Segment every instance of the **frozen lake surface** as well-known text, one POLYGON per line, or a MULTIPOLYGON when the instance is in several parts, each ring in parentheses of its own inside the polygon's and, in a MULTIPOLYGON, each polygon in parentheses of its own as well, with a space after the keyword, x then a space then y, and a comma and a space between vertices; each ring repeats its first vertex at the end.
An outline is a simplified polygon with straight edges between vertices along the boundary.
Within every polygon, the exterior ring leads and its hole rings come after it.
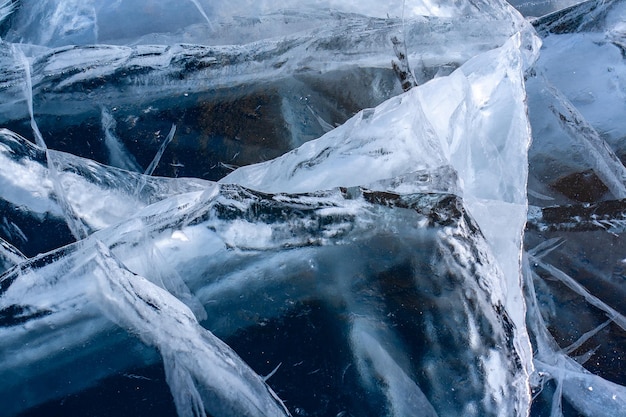
POLYGON ((60 415, 220 417, 251 416, 626 416, 626 117, 626 1, 614 0, 519 2, 497 0, 451 1, 280 1, 0 0, 0 408, 7 417, 60 415))

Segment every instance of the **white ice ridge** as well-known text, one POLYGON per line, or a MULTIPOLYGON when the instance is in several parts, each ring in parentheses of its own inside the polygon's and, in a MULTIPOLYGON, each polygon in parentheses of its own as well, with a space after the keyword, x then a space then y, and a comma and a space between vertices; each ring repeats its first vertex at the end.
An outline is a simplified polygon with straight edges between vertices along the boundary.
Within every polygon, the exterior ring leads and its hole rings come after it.
POLYGON ((167 378, 179 417, 202 417, 207 411, 213 415, 253 416, 262 417, 285 416, 291 415, 277 396, 265 383, 263 379, 251 370, 233 350, 207 330, 200 326, 191 310, 170 293, 138 275, 132 273, 120 263, 103 243, 97 242, 96 261, 100 267, 94 271, 98 284, 99 304, 104 313, 120 326, 136 334, 146 344, 157 347, 162 356, 167 378))
POLYGON ((387 101, 376 108, 363 110, 340 127, 274 160, 240 168, 222 179, 221 183, 235 183, 266 192, 307 192, 339 186, 362 185, 424 169, 434 169, 449 165, 457 172, 466 206, 479 225, 494 253, 506 278, 494 295, 494 299, 501 299, 517 328, 516 345, 530 370, 530 345, 525 330, 525 311, 520 279, 521 239, 526 216, 527 153, 531 136, 527 115, 524 73, 537 59, 540 42, 531 28, 513 36, 501 47, 474 57, 449 76, 435 79, 387 101))

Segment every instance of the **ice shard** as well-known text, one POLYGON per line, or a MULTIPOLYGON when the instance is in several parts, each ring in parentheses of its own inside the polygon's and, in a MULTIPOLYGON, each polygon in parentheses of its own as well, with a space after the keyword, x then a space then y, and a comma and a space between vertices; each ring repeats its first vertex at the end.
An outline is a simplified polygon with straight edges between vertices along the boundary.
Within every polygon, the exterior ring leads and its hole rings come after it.
POLYGON ((223 342, 199 325, 193 313, 173 295, 125 268, 100 241, 96 243, 98 270, 95 274, 100 292, 100 308, 118 324, 135 332, 147 343, 158 347, 165 364, 166 374, 179 416, 202 416, 205 410, 213 414, 225 414, 255 416, 286 416, 290 414, 273 391, 223 342))
MULTIPOLYGON (((0 129, 0 184, 2 188, 3 224, 1 236, 29 256, 55 249, 74 240, 58 202, 57 192, 52 183, 45 152, 18 135, 5 129, 0 129)), ((150 177, 101 165, 93 161, 60 152, 49 150, 58 175, 61 187, 78 221, 90 232, 111 226, 131 215, 139 208, 178 193, 204 189, 209 182, 193 179, 182 180, 150 177), (140 186, 142 192, 136 193, 140 186)))
POLYGON ((1 273, 22 262, 26 259, 24 255, 19 252, 15 247, 3 239, 0 242, 1 247, 0 250, 0 269, 1 273))

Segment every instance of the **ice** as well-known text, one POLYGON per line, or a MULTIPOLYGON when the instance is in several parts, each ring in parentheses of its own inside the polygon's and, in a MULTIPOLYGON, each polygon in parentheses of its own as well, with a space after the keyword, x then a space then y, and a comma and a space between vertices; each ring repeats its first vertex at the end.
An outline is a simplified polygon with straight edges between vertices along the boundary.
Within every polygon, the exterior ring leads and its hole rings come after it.
POLYGON ((3 239, 0 239, 0 273, 4 273, 5 271, 22 262, 26 260, 25 256, 17 249, 12 245, 3 239))
POLYGON ((15 3, 11 0, 4 0, 0 5, 0 23, 2 23, 15 9, 15 3))
POLYGON ((626 317, 618 312, 596 297, 589 293, 589 291, 564 272, 553 266, 545 263, 534 257, 528 258, 537 266, 546 270, 555 278, 562 282, 568 287, 581 296, 590 304, 599 309, 605 312, 610 319, 623 329, 626 330, 626 317))
POLYGON ((623 77, 624 63, 620 48, 620 27, 624 14, 624 2, 611 2, 587 2, 536 20, 532 22, 543 37, 543 48, 535 68, 535 75, 526 81, 529 100, 529 114, 533 129, 533 143, 529 153, 530 167, 529 200, 532 205, 525 240, 529 253, 532 284, 537 292, 526 298, 529 309, 529 329, 535 340, 535 365, 543 390, 537 389, 536 408, 550 409, 550 415, 623 415, 623 379, 621 371, 612 371, 607 362, 623 355, 620 341, 624 324, 622 262, 624 258, 623 225, 624 159, 623 138, 625 130, 623 124, 623 77))
POLYGON ((172 125, 172 127, 169 132, 167 136, 161 145, 158 151, 153 160, 150 164, 145 170, 144 175, 148 175, 148 176, 153 174, 154 170, 159 163, 162 156, 166 148, 172 140, 175 134, 176 130, 176 125, 172 125))
POLYGON ((618 0, 601 1, 591 0, 585 1, 575 2, 576 4, 561 8, 553 13, 548 13, 541 17, 533 21, 540 35, 544 36, 550 33, 574 33, 579 32, 595 31, 602 26, 607 17, 611 19, 617 18, 619 22, 619 15, 622 1, 618 0), (619 10, 617 14, 608 13, 616 9, 619 10))
POLYGON ((112 114, 106 109, 102 107, 102 125, 104 132, 104 141, 109 153, 109 165, 115 167, 127 170, 127 171, 142 172, 141 168, 135 159, 124 146, 121 140, 115 136, 115 129, 117 124, 112 114))
POLYGON ((137 187, 135 194, 138 195, 141 193, 146 184, 146 176, 152 175, 155 169, 159 163, 162 156, 166 148, 174 137, 176 130, 176 125, 172 125, 172 128, 163 142, 154 158, 150 164, 146 169, 137 187))
MULTIPOLYGON (((0 133, 0 182, 4 207, 3 211, 4 219, 19 225, 25 232, 25 243, 19 239, 12 240, 4 231, 2 236, 29 256, 54 249, 60 244, 68 243, 72 241, 55 188, 50 177, 49 162, 46 158, 44 150, 37 147, 18 135, 4 129, 0 133), (47 235, 53 235, 61 241, 56 240, 47 235)), ((204 189, 208 183, 200 180, 189 179, 183 180, 160 178, 151 178, 101 165, 94 162, 56 151, 48 151, 56 168, 61 187, 76 217, 89 233, 115 224, 133 214, 137 209, 175 194, 204 189), (141 193, 136 192, 143 183, 141 193)))
POLYGON ((48 151, 47 146, 40 131, 34 116, 32 89, 31 64, 19 47, 13 46, 13 52, 18 63, 23 69, 25 74, 24 81, 24 94, 27 104, 31 127, 35 138, 35 142, 44 152, 47 161, 49 176, 51 182, 67 225, 74 238, 79 240, 87 236, 87 231, 82 223, 76 216, 72 207, 67 200, 64 189, 62 188, 57 170, 51 155, 48 151))
POLYGON ((533 57, 525 57, 519 52, 523 45, 532 51, 537 49, 538 43, 530 34, 528 40, 520 33, 501 48, 472 59, 448 77, 439 78, 388 101, 374 109, 366 109, 340 127, 272 161, 240 168, 221 180, 224 184, 230 182, 269 192, 283 191, 304 192, 332 187, 365 184, 411 172, 417 169, 433 169, 449 165, 458 173, 465 201, 493 248, 507 279, 505 295, 517 326, 524 328, 524 315, 518 307, 522 304, 522 296, 513 290, 519 283, 519 261, 516 255, 520 252, 522 228, 526 220, 525 192, 527 162, 519 155, 525 155, 530 141, 530 131, 526 117, 523 68, 532 64, 533 57), (475 132, 470 141, 465 137, 468 131, 475 132))
MULTIPOLYGON (((176 111, 165 126, 154 130, 168 130, 172 122, 189 130, 174 145, 172 151, 187 152, 184 145, 202 136, 215 149, 239 147, 226 155, 198 155, 197 166, 212 158, 210 167, 220 163, 239 166, 273 158, 343 123, 356 112, 366 107, 373 107, 400 92, 390 62, 394 57, 391 38, 400 37, 407 45, 407 59, 419 80, 425 81, 439 75, 445 75, 476 54, 499 46, 526 23, 518 16, 497 12, 495 6, 484 4, 481 15, 474 10, 459 21, 452 17, 422 17, 406 12, 403 20, 399 12, 375 17, 353 13, 304 8, 300 11, 277 12, 270 7, 252 21, 232 19, 220 26, 222 32, 193 39, 173 34, 116 46, 102 40, 97 44, 59 46, 51 49, 40 45, 20 45, 32 62, 34 110, 39 127, 49 147, 68 151, 109 163, 100 153, 101 142, 87 144, 76 135, 66 135, 68 129, 75 130, 78 124, 90 138, 96 133, 88 128, 95 118, 101 119, 103 106, 114 116, 124 145, 136 156, 131 138, 142 138, 141 145, 147 147, 151 144, 144 129, 147 124, 163 122, 163 107, 176 111), (242 151, 240 143, 250 146, 261 141, 266 142, 262 150, 248 154, 242 151), (233 120, 222 128, 210 119, 233 120), (484 19, 491 21, 489 32, 484 30, 484 19), (276 36, 263 36, 275 28, 276 36)), ((0 122, 24 136, 28 133, 19 126, 28 109, 13 102, 18 99, 12 88, 1 91, 0 122)), ((198 178, 208 171, 207 179, 220 179, 224 170, 206 169, 184 173, 198 178)), ((31 7, 44 7, 45 2, 25 2, 20 10, 24 13, 31 7)), ((7 62, 3 77, 12 78, 14 65, 7 62)), ((118 11, 122 13, 135 2, 122 2, 118 11)), ((151 160, 137 160, 141 166, 146 167, 151 160)))
POLYGON ((551 14, 553 12, 559 11, 582 2, 582 0, 509 0, 509 3, 521 12, 524 16, 528 16, 529 18, 547 15, 551 14))
POLYGON ((350 336, 351 342, 355 349, 356 362, 360 373, 366 384, 371 386, 375 385, 376 379, 381 379, 387 387, 392 405, 391 415, 396 416, 410 415, 415 410, 419 410, 423 416, 437 416, 437 413, 424 394, 415 383, 389 354, 388 350, 381 346, 381 340, 388 342, 393 339, 386 337, 378 337, 371 335, 376 333, 375 324, 367 323, 366 319, 356 317, 353 322, 350 336))
MULTIPOLYGON (((545 184, 563 192, 570 200, 590 202, 608 192, 615 198, 622 199, 625 195, 626 168, 607 141, 593 128, 570 102, 553 86, 545 78, 528 81, 528 88, 533 94, 531 100, 534 105, 530 113, 531 119, 537 135, 541 135, 542 140, 535 144, 530 152, 530 158, 536 162, 533 175, 545 184), (570 186, 571 180, 581 176, 589 178, 588 190, 583 189, 584 185, 570 186), (565 150, 571 157, 563 161, 555 160, 553 156, 557 150, 565 150), (561 178, 554 178, 555 173, 561 178), (593 178, 597 178, 596 185, 593 178)), ((547 200, 540 197, 536 200, 539 205, 550 204, 540 200, 547 200)), ((542 186, 534 183, 529 187, 533 189, 542 186)), ((547 199, 558 199, 558 195, 547 199)))
POLYGON ((240 415, 391 416, 618 416, 626 407, 623 368, 626 295, 624 125, 625 1, 511 1, 527 18, 502 1, 252 1, 22 0, 0 3, 0 376, 0 401, 7 416, 60 415, 240 415))
POLYGON ((215 415, 225 414, 255 416, 286 416, 290 414, 274 393, 229 347, 208 331, 199 325, 193 313, 173 295, 130 271, 117 261, 106 246, 100 242, 96 242, 97 262, 100 267, 96 274, 100 296, 100 308, 119 325, 137 334, 147 344, 156 346, 163 357, 168 382, 171 388, 179 416, 203 416, 205 410, 215 415))
POLYGON ((528 126, 524 127, 525 121, 523 102, 517 108, 506 105, 508 99, 512 105, 524 96, 503 99, 498 96, 518 89, 518 94, 522 94, 520 72, 523 58, 518 55, 509 68, 505 65, 479 73, 479 68, 487 61, 501 63, 497 58, 514 54, 523 40, 518 35, 491 56, 486 55, 466 65, 449 77, 441 78, 389 101, 374 109, 365 109, 343 125, 320 138, 270 162, 241 168, 225 177, 221 182, 233 182, 268 191, 283 190, 293 192, 303 192, 337 186, 348 186, 368 183, 421 169, 434 169, 449 163, 462 174, 466 198, 475 195, 480 198, 524 203, 523 179, 513 174, 516 170, 511 170, 511 177, 502 179, 502 186, 486 187, 486 183, 493 184, 496 180, 487 176, 489 172, 488 165, 473 162, 466 146, 476 146, 479 153, 473 157, 487 158, 493 156, 485 153, 502 149, 503 145, 491 142, 489 129, 498 130, 503 126, 484 126, 485 135, 466 145, 469 141, 461 142, 462 126, 473 123, 484 123, 481 112, 492 112, 486 105, 491 101, 495 102, 493 111, 498 111, 497 104, 510 120, 512 132, 520 124, 523 129, 516 138, 520 147, 510 146, 510 160, 528 145, 528 126), (389 140, 388 125, 394 126, 393 141, 389 140), (466 172, 475 169, 484 172, 466 172), (505 84, 500 83, 501 78, 506 79, 505 84))
MULTIPOLYGON (((225 319, 250 309, 269 318, 310 298, 327 300, 338 315, 355 314, 353 354, 367 362, 374 360, 374 369, 363 371, 362 378, 371 382, 374 375, 381 375, 388 383, 370 387, 375 393, 380 391, 392 415, 403 415, 405 407, 418 406, 431 409, 421 390, 444 393, 452 382, 463 395, 457 402, 437 400, 432 407, 440 409, 440 415, 457 415, 465 406, 465 396, 490 399, 474 403, 477 415, 497 415, 518 408, 518 390, 524 387, 512 385, 524 373, 518 362, 508 359, 516 350, 493 350, 511 336, 504 313, 492 305, 491 294, 484 288, 493 286, 499 277, 497 270, 479 274, 481 281, 465 271, 465 262, 475 263, 466 256, 478 256, 483 266, 494 267, 477 228, 462 213, 459 199, 448 194, 398 195, 355 189, 348 193, 340 190, 314 195, 263 195, 230 185, 182 195, 148 206, 138 216, 51 255, 27 262, 3 277, 2 309, 6 312, 14 305, 29 312, 29 327, 9 326, 3 329, 4 351, 12 352, 11 359, 0 363, 4 372, 12 373, 21 368, 44 375, 63 365, 63 352, 74 352, 84 342, 111 328, 98 317, 99 300, 110 291, 97 290, 92 276, 123 284, 131 294, 124 297, 145 302, 144 308, 116 307, 116 320, 164 352, 180 336, 146 332, 169 328, 163 316, 158 327, 138 318, 149 313, 168 311, 154 294, 167 294, 125 270, 143 275, 150 270, 167 270, 166 265, 178 272, 208 310, 207 318, 223 336, 235 331, 244 323, 220 324, 225 319), (464 334, 447 343, 450 355, 474 358, 456 369, 426 359, 422 364, 432 376, 418 385, 404 385, 416 377, 400 366, 408 356, 392 339, 412 340, 411 333, 395 330, 393 315, 417 314, 399 301, 369 312, 366 305, 385 301, 385 276, 393 271, 394 264, 405 268, 416 262, 421 263, 416 276, 397 275, 431 306, 429 324, 438 327, 449 321, 462 325, 466 320, 475 321, 481 340, 470 351, 464 334), (487 361, 495 354, 499 358, 493 372, 501 378, 503 397, 491 400, 485 386, 481 360, 487 361), (267 230, 265 240, 234 238, 232 229, 263 227, 267 230), (36 370, 31 365, 52 354, 61 357, 36 370), (472 384, 457 385, 458 372, 469 373, 472 384), (444 275, 461 283, 447 288, 438 282, 444 275), (256 287, 251 300, 242 299, 242 288, 256 287), (373 339, 382 344, 377 348, 363 346, 356 342, 373 339), (448 260, 445 265, 431 265, 431 256, 448 260), (116 252, 114 264, 100 240, 116 252), (423 255, 413 247, 416 241, 434 242, 422 245, 423 255), (350 264, 337 263, 337 258, 348 257, 357 261, 350 264), (393 259, 387 259, 388 247, 398 247, 393 259), (452 315, 448 303, 464 305, 452 315), (303 281, 296 277, 305 272, 313 279, 303 281), (432 292, 444 291, 447 297, 433 297, 432 292), (370 283, 353 281, 353 273, 370 283), (369 317, 366 328, 358 317, 369 317), (160 257, 149 255, 158 246, 160 257), (286 264, 278 275, 275 266, 286 264), (272 213, 284 212, 278 220, 272 213), (46 277, 59 276, 55 283, 46 277), (392 315, 385 318, 387 308, 392 315)), ((173 390, 177 390, 186 378, 183 370, 172 363, 173 390)), ((444 349, 436 334, 425 333, 425 349, 444 349)), ((110 359, 106 368, 94 370, 93 375, 129 366, 122 360, 110 359)), ((16 377, 8 387, 4 385, 2 396, 19 395, 20 378, 16 377)), ((107 348, 94 346, 77 359, 107 348)), ((72 381, 77 372, 70 367, 63 372, 72 381)), ((118 296, 106 299, 104 303, 125 302, 118 296)), ((187 361, 189 350, 173 359, 187 361)), ((43 390, 30 378, 30 390, 43 390)), ((245 407, 245 400, 236 399, 237 407, 245 407)), ((199 367, 185 361, 187 369, 199 367)), ((94 380, 82 379, 79 387, 94 380)))
MULTIPOLYGON (((620 415, 626 407, 626 389, 622 386, 603 379, 589 372, 558 348, 558 345, 548 331, 538 307, 533 281, 535 275, 526 263, 525 274, 527 297, 529 312, 529 326, 536 340, 536 350, 534 362, 537 368, 538 377, 542 379, 542 386, 548 380, 553 379, 557 381, 557 389, 552 395, 552 407, 550 416, 562 416, 562 396, 564 395, 577 411, 587 416, 606 415, 620 415)), ((597 328, 589 333, 597 333, 597 328)))
POLYGON ((211 27, 212 25, 210 18, 207 15, 201 3, 197 0, 191 0, 191 1, 198 10, 198 11, 202 16, 209 26, 211 27))
MULTIPOLYGON (((399 17, 403 15, 408 18, 418 16, 449 17, 479 15, 506 19, 517 18, 502 1, 456 1, 434 2, 430 0, 407 2, 396 0, 382 4, 375 1, 362 2, 333 0, 319 1, 286 0, 279 3, 248 1, 237 2, 196 0, 179 2, 171 0, 152 1, 148 6, 137 0, 129 0, 109 2, 66 0, 22 0, 14 18, 15 22, 5 37, 8 41, 38 44, 47 46, 78 45, 101 43, 106 44, 119 43, 155 33, 166 33, 178 32, 179 37, 184 35, 188 28, 200 25, 205 26, 202 31, 206 42, 210 42, 209 37, 222 35, 220 25, 245 22, 254 25, 263 16, 278 12, 299 10, 317 12, 331 10, 350 14, 357 13, 376 18, 399 17), (39 23, 42 19, 46 20, 46 26, 39 23)), ((283 36, 302 29, 286 27, 282 21, 279 27, 270 30, 254 28, 249 29, 258 38, 278 30, 277 36, 283 36)))
MULTIPOLYGON (((592 19, 593 25, 589 27, 581 26, 570 27, 554 34, 547 33, 543 45, 546 52, 542 54, 538 62, 538 72, 572 104, 580 114, 600 135, 612 148, 617 155, 623 155, 622 133, 626 128, 622 115, 626 109, 625 98, 626 75, 623 57, 615 38, 619 38, 620 28, 626 14, 626 7, 622 1, 608 2, 594 2, 590 1, 572 9, 568 15, 575 22, 589 18, 589 7, 599 14, 592 19), (585 65, 592 56, 594 65, 585 65)), ((538 30, 551 27, 546 23, 538 24, 538 30)))

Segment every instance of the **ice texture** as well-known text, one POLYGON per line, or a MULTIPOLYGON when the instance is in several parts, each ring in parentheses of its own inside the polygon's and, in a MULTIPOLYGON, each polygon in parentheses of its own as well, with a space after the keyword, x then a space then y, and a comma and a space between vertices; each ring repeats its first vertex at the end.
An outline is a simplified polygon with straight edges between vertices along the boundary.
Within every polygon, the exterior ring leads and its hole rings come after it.
POLYGON ((178 298, 142 277, 132 273, 119 262, 102 242, 96 241, 97 263, 99 267, 95 274, 100 295, 100 308, 119 325, 137 333, 144 342, 158 348, 164 360, 166 377, 171 387, 179 416, 202 416, 205 410, 212 414, 258 416, 285 416, 290 414, 270 388, 226 345, 207 330, 199 325, 193 313, 178 298))
MULTIPOLYGON (((159 26, 152 23, 144 28, 152 31, 121 45, 106 41, 52 45, 7 34, 0 34, 7 42, 0 45, 3 54, 11 55, 11 40, 23 42, 19 46, 31 63, 33 105, 39 126, 49 146, 110 164, 111 147, 102 150, 105 132, 112 132, 144 170, 150 162, 138 155, 137 144, 155 154, 159 145, 151 142, 155 131, 166 133, 177 120, 184 121, 185 127, 171 147, 171 152, 188 153, 188 143, 205 142, 212 152, 201 152, 182 169, 162 168, 158 175, 182 171, 184 175, 216 180, 225 175, 230 165, 235 167, 273 158, 310 140, 343 123, 359 110, 377 105, 401 92, 390 63, 396 57, 389 45, 393 37, 408 46, 404 51, 419 84, 451 72, 476 54, 499 46, 527 23, 507 8, 485 2, 479 10, 467 3, 457 14, 423 16, 389 5, 389 14, 356 12, 347 6, 341 10, 326 11, 313 6, 283 10, 264 4, 262 14, 251 17, 232 15, 234 4, 228 1, 216 15, 215 32, 195 36, 193 31, 181 28, 181 32, 158 32, 159 26), (117 125, 116 130, 107 129, 102 119, 102 108, 110 112, 117 125), (148 133, 140 121, 152 120, 156 128, 148 133), (485 30, 485 20, 490 22, 489 30, 485 30)), ((6 84, 0 93, 0 123, 24 136, 30 135, 30 127, 21 121, 29 113, 20 83, 25 73, 16 70, 21 64, 4 59, 6 84)), ((11 18, 15 20, 10 29, 27 28, 18 24, 20 13, 30 20, 29 7, 45 9, 54 3, 71 13, 72 8, 63 1, 48 2, 24 2, 11 18)), ((110 8, 123 16, 134 2, 125 2, 110 8)), ((241 1, 240 7, 249 13, 259 5, 241 1)), ((155 13, 168 2, 157 2, 155 13)))
POLYGON ((626 1, 510 1, 522 14, 502 0, 313 1, 95 0, 0 0, 0 400, 3 415, 233 416, 623 416, 626 409, 625 349, 626 203, 626 125, 626 1))
MULTIPOLYGON (((340 13, 355 14, 376 18, 409 18, 419 16, 438 17, 479 16, 505 20, 518 19, 503 0, 447 1, 416 0, 408 3, 398 0, 381 3, 373 0, 359 1, 327 0, 323 1, 301 0, 286 0, 279 2, 240 1, 234 2, 223 1, 191 0, 177 1, 169 0, 151 1, 148 6, 139 0, 104 2, 93 0, 21 0, 13 18, 15 22, 10 27, 4 37, 8 41, 34 44, 52 47, 66 45, 111 44, 136 41, 146 35, 175 33, 179 37, 193 35, 194 31, 202 33, 205 42, 213 42, 222 36, 233 36, 223 29, 233 32, 248 31, 257 40, 271 35, 282 36, 301 31, 302 27, 288 28, 291 12, 303 11, 321 16, 328 15, 327 10, 340 13), (258 27, 266 17, 280 12, 274 28, 258 27), (44 18, 47 25, 40 24, 44 18)), ((305 27, 318 22, 304 22, 305 27)))
MULTIPOLYGON (((366 109, 344 124, 323 136, 271 161, 238 169, 221 180, 265 191, 308 192, 326 187, 365 184, 411 172, 416 169, 430 170, 449 165, 457 173, 465 203, 491 244, 506 278, 502 288, 494 291, 494 297, 504 297, 517 327, 524 329, 523 296, 514 288, 519 288, 519 258, 522 230, 526 220, 526 200, 525 193, 527 162, 524 157, 530 142, 530 129, 526 116, 523 70, 533 62, 533 52, 538 50, 538 40, 528 33, 518 33, 500 48, 475 57, 449 76, 439 78, 388 101, 373 109, 366 109)), ((517 348, 525 350, 524 355, 531 356, 523 335, 517 348)))
MULTIPOLYGON (((187 388, 185 372, 196 372, 198 366, 207 366, 205 373, 215 373, 204 359, 210 352, 200 353, 208 347, 197 340, 198 326, 182 332, 178 327, 192 319, 191 312, 163 288, 190 304, 198 299, 206 307, 209 326, 225 335, 252 324, 245 314, 237 322, 238 311, 255 311, 266 319, 311 299, 326 300, 337 315, 350 315, 345 343, 353 349, 359 377, 372 394, 380 392, 391 415, 404 415, 407 407, 420 406, 425 412, 434 408, 442 415, 454 415, 470 410, 475 415, 504 415, 518 412, 519 380, 525 373, 513 346, 511 322, 501 304, 494 304, 490 290, 501 276, 477 227, 463 209, 461 199, 448 193, 398 195, 361 189, 349 189, 306 195, 266 195, 234 186, 215 186, 201 192, 186 193, 145 208, 138 216, 59 251, 25 262, 3 277, 2 311, 16 321, 30 321, 27 328, 17 325, 4 327, 4 359, 1 372, 14 375, 9 386, 3 386, 3 399, 16 396, 24 382, 45 399, 49 393, 40 381, 65 363, 68 351, 79 364, 106 347, 96 345, 81 353, 79 345, 112 327, 98 312, 105 308, 108 317, 157 348, 165 358, 166 373, 173 365, 170 386, 176 400, 187 388), (410 290, 399 291, 400 300, 386 300, 388 292, 401 290, 386 281, 396 267, 416 272, 397 276, 410 290), (438 329, 470 325, 476 332, 454 335, 442 347, 438 329), (423 349, 428 353, 413 365, 430 376, 418 385, 420 371, 401 367, 412 353, 423 349), (186 279, 183 291, 173 289, 170 267, 186 279), (459 392, 459 400, 440 402, 452 383, 459 392), (405 352, 399 346, 413 340, 415 330, 421 333, 422 347, 408 345, 405 352), (421 326, 417 320, 419 303, 431 305, 421 326), (52 353, 56 358, 35 369, 31 367, 52 353), (243 288, 257 288, 254 295, 240 297, 243 288), (134 274, 156 277, 153 285, 134 274), (466 262, 480 268, 473 274, 467 271, 466 262), (474 382, 455 383, 460 374, 474 382), (353 259, 349 264, 338 262, 338 256, 353 259), (400 322, 411 328, 402 331, 395 328, 400 322), (18 369, 32 369, 33 375, 18 373, 18 369), (448 305, 463 306, 452 314, 448 305), (152 231, 141 240, 132 237, 152 231), (502 395, 492 399, 492 388, 502 395), (388 249, 395 247, 394 256, 389 258, 388 249), (183 365, 171 364, 170 360, 182 360, 183 365), (283 273, 274 272, 278 263, 283 273), (432 394, 429 401, 422 390, 432 394), (233 270, 227 265, 242 265, 233 270)), ((206 409, 229 415, 247 407, 243 398, 214 400, 232 392, 232 385, 215 375, 220 382, 194 377, 206 409)), ((111 357, 93 375, 127 368, 126 357, 111 357)), ((258 376, 242 374, 242 395, 258 381, 258 376)), ((79 371, 69 366, 64 374, 71 379, 80 377, 79 371)), ((22 397, 15 405, 35 400, 22 397)), ((96 382, 83 376, 81 384, 96 382)))
POLYGON ((624 111, 624 61, 620 43, 625 10, 623 1, 601 2, 587 1, 533 21, 543 40, 543 48, 532 75, 526 83, 529 100, 529 115, 533 130, 533 143, 529 151, 530 173, 528 191, 530 207, 525 243, 528 250, 528 268, 525 272, 526 288, 534 291, 527 296, 529 330, 534 337, 536 377, 535 409, 547 408, 551 416, 566 415, 624 415, 624 374, 620 359, 623 355, 624 310, 622 300, 625 295, 622 276, 624 251, 621 207, 623 203, 624 183, 623 117, 616 115, 624 111))

